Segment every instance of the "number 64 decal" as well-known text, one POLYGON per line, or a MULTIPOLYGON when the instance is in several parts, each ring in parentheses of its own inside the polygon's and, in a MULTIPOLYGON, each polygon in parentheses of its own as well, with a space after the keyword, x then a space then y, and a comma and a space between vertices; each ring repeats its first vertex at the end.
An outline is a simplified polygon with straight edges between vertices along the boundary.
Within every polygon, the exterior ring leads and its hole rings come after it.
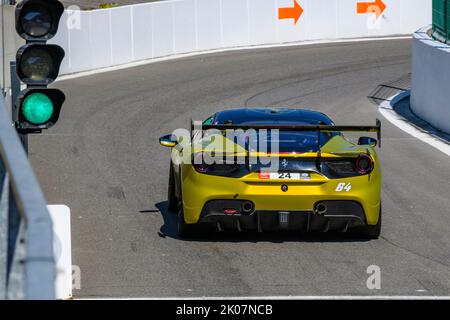
POLYGON ((352 188, 352 187, 351 183, 347 183, 343 182, 338 184, 335 191, 339 192, 346 191, 344 192, 349 192, 352 188))

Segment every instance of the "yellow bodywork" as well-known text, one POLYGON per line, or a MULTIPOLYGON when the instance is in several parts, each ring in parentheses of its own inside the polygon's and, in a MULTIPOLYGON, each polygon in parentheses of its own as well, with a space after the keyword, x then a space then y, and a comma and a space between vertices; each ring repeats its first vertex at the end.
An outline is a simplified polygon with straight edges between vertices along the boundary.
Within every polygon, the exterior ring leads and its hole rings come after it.
MULTIPOLYGON (((374 169, 370 174, 348 178, 330 179, 323 175, 316 173, 311 173, 311 180, 261 180, 257 172, 249 174, 241 178, 231 178, 198 173, 191 164, 181 164, 178 169, 181 169, 179 173, 185 221, 188 225, 198 223, 203 207, 208 201, 229 199, 248 200, 254 202, 256 210, 291 211, 313 211, 314 205, 319 201, 342 200, 355 201, 361 204, 365 212, 367 225, 376 225, 379 218, 381 202, 381 191, 382 177, 378 158, 373 146, 361 146, 351 142, 341 135, 331 138, 321 149, 321 158, 357 157, 361 153, 369 154, 374 162, 374 169), (338 184, 351 184, 351 189, 338 191, 338 184), (282 185, 288 185, 288 192, 281 191, 282 185)), ((285 154, 281 156, 294 158, 305 157, 316 157, 318 153, 303 153, 301 154, 285 154)), ((172 151, 172 159, 181 158, 180 153, 176 147, 172 151)), ((205 151, 205 146, 202 142, 196 149, 205 151)), ((232 153, 236 154, 241 151, 234 148, 232 153)))

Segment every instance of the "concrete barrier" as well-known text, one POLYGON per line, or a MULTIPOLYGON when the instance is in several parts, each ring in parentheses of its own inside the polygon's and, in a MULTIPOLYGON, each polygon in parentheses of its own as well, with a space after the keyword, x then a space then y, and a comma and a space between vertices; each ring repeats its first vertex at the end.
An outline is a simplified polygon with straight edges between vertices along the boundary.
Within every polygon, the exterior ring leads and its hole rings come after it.
POLYGON ((59 44, 66 49, 67 56, 62 65, 62 74, 68 74, 170 55, 217 49, 259 45, 276 44, 315 40, 328 40, 411 34, 421 26, 431 23, 431 0, 383 0, 388 8, 377 18, 377 14, 372 13, 374 0, 296 0, 304 11, 295 25, 294 19, 279 19, 278 9, 294 7, 294 0, 172 0, 93 11, 66 11, 61 21, 61 30, 52 42, 59 44), (357 13, 357 2, 368 3, 368 12, 357 13))
POLYGON ((414 113, 437 129, 450 134, 450 46, 434 40, 426 33, 431 27, 427 27, 420 30, 413 35, 412 81, 411 98, 411 108, 414 113))

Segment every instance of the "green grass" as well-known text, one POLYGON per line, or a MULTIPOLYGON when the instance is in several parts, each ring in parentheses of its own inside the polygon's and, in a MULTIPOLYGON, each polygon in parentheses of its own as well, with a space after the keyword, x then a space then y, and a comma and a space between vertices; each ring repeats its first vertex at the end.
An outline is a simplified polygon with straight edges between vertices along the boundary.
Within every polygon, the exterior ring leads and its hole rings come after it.
POLYGON ((106 9, 116 7, 120 5, 116 3, 101 3, 103 4, 99 4, 99 8, 102 9, 106 9))

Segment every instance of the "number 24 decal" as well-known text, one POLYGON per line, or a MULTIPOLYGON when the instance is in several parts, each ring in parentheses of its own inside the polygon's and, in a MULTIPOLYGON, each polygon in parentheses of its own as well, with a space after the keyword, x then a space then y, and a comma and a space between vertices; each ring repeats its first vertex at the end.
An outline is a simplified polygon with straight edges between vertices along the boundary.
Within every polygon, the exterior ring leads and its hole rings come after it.
POLYGON ((336 190, 334 191, 340 192, 344 191, 349 192, 352 188, 352 187, 351 183, 347 183, 343 182, 344 183, 339 183, 337 186, 336 190))

